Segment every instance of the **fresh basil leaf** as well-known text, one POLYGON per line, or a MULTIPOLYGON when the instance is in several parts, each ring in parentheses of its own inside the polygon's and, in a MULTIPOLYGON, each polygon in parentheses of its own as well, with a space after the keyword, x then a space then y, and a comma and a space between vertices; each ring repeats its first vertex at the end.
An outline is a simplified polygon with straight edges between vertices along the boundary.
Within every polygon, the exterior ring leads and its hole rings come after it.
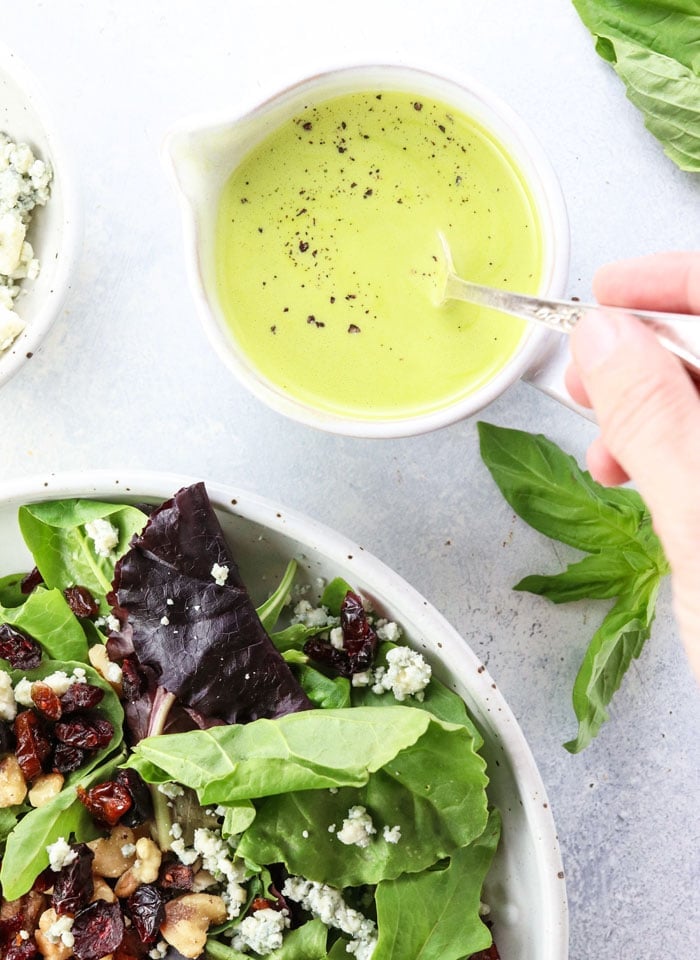
POLYGON ((23 594, 21 589, 21 585, 26 574, 21 573, 19 574, 13 574, 0 578, 0 607, 17 607, 22 605, 27 599, 27 595, 23 594))
POLYGON ((174 780, 196 790, 203 804, 224 804, 243 799, 252 799, 295 790, 308 790, 366 783, 369 774, 390 761, 401 750, 417 741, 426 732, 431 720, 426 713, 406 707, 393 706, 380 708, 355 708, 344 710, 310 710, 271 720, 263 719, 244 725, 215 726, 204 730, 147 738, 137 743, 127 763, 151 783, 154 771, 159 778, 174 780))
POLYGON ((581 550, 596 553, 605 547, 626 546, 634 539, 642 519, 636 495, 626 499, 620 490, 611 498, 605 489, 580 468, 573 457, 565 453, 544 436, 478 422, 482 458, 504 497, 518 515, 541 533, 581 550))
POLYGON ((70 777, 62 791, 44 806, 34 809, 24 816, 8 836, 5 852, 0 869, 0 885, 7 900, 17 899, 29 890, 38 874, 48 865, 47 847, 61 837, 68 840, 72 835, 76 842, 88 841, 100 834, 86 808, 77 797, 77 785, 87 788, 93 784, 109 779, 123 759, 124 754, 116 754, 88 773, 77 772, 70 777))
POLYGON ((87 660, 88 647, 84 631, 59 589, 47 590, 38 586, 26 599, 21 607, 0 608, 0 621, 17 627, 31 636, 41 645, 43 653, 51 659, 60 660, 87 660))
POLYGON ((635 576, 637 571, 631 566, 622 552, 603 551, 590 555, 567 567, 566 571, 555 575, 529 575, 515 585, 514 590, 531 592, 545 597, 555 603, 564 603, 586 598, 597 599, 609 599, 619 595, 635 576))
POLYGON ((319 789, 294 791, 259 802, 256 819, 239 840, 238 855, 267 863, 283 862, 289 872, 338 887, 371 884, 406 873, 421 871, 478 837, 486 827, 487 815, 485 764, 474 749, 474 741, 465 727, 444 725, 432 717, 424 735, 370 775, 361 788, 341 787, 335 792, 319 789), (365 806, 377 830, 366 847, 342 843, 337 836, 351 806, 365 806), (383 829, 400 826, 402 838, 395 844, 384 838, 383 829), (439 782, 429 774, 439 769, 439 782))
POLYGON ((446 865, 418 874, 405 874, 393 880, 382 881, 377 887, 376 898, 379 938, 371 960, 401 960, 406 957, 419 957, 423 960, 460 960, 488 947, 492 941, 491 934, 480 918, 479 911, 483 882, 494 856, 500 834, 500 815, 493 810, 483 833, 472 843, 455 851, 446 865))
POLYGON ((626 85, 628 98, 644 113, 646 126, 660 141, 667 154, 681 169, 700 172, 700 67, 697 56, 697 38, 700 27, 700 17, 696 0, 626 0, 625 4, 617 0, 572 0, 584 24, 596 38, 596 48, 601 57, 609 61, 626 85))
POLYGON ((98 601, 101 613, 106 614, 111 610, 104 597, 111 589, 115 560, 125 552, 132 536, 141 530, 146 520, 145 513, 132 506, 87 500, 63 500, 26 505, 20 508, 18 518, 21 531, 47 586, 62 590, 69 586, 78 585, 87 587, 98 601), (92 540, 85 532, 84 524, 96 519, 105 519, 115 526, 119 535, 118 543, 112 555, 104 557, 98 555, 92 540))
POLYGON ((296 560, 291 560, 288 565, 278 587, 273 593, 262 605, 257 608, 257 613, 264 628, 269 633, 278 620, 282 610, 287 605, 297 568, 296 560))
POLYGON ((532 591, 558 603, 581 599, 619 599, 592 639, 575 683, 573 697, 579 728, 578 737, 565 746, 574 753, 586 747, 608 716, 606 709, 632 659, 638 655, 650 631, 659 584, 670 568, 651 522, 650 513, 635 490, 603 487, 578 467, 574 460, 546 438, 483 423, 479 426, 483 456, 505 498, 522 518, 544 534, 591 553, 556 576, 526 576, 514 589, 532 591))
POLYGON ((658 577, 650 576, 644 580, 637 582, 629 592, 621 595, 592 638, 576 679, 573 692, 574 709, 579 725, 576 738, 564 745, 572 753, 580 752, 591 742, 609 716, 606 709, 633 659, 638 657, 650 633, 655 613, 655 606, 659 585, 658 577))

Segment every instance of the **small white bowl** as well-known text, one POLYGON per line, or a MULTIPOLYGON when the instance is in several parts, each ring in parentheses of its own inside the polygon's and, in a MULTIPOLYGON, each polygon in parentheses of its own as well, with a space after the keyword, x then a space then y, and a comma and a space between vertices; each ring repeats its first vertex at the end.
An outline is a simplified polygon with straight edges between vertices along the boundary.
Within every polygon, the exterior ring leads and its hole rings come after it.
MULTIPOLYGON (((362 592, 378 613, 401 624, 408 642, 427 656, 437 677, 462 697, 483 734, 491 802, 500 809, 503 822, 502 840, 485 888, 493 922, 494 938, 503 960, 566 960, 568 953, 568 918, 564 874, 550 806, 535 762, 518 723, 484 667, 464 640, 435 609, 397 574, 352 541, 306 517, 243 490, 207 482, 208 492, 255 603, 264 601, 293 556, 299 563, 298 581, 314 585, 318 577, 328 580, 340 575, 362 592)), ((179 488, 194 481, 188 477, 150 472, 119 473, 96 471, 20 480, 0 487, 0 576, 29 569, 31 559, 17 526, 17 508, 26 502, 71 497, 89 497, 107 501, 160 502, 172 496, 179 488)))
POLYGON ((60 312, 69 289, 79 246, 81 220, 72 167, 51 121, 52 113, 32 75, 12 51, 0 45, 0 129, 14 141, 28 143, 37 157, 50 163, 53 173, 50 197, 45 207, 36 207, 27 235, 41 264, 39 277, 20 281, 20 292, 15 302, 15 310, 27 326, 8 349, 0 354, 0 385, 7 381, 38 350, 43 339, 60 312))

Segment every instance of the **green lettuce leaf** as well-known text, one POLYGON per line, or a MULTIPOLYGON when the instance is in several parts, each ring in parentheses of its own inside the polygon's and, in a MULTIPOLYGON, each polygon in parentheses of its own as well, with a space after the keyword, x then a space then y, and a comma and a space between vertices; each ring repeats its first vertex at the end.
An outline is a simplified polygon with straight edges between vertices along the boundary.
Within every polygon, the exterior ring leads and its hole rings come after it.
POLYGON ((111 589, 115 560, 126 551, 131 537, 142 529, 146 520, 145 514, 135 507, 89 500, 64 500, 33 504, 19 508, 18 518, 21 531, 47 586, 61 590, 75 584, 87 587, 99 603, 101 613, 106 614, 110 609, 104 597, 111 589), (119 535, 118 543, 112 555, 103 558, 96 553, 93 542, 84 529, 84 524, 99 518, 106 519, 117 528, 119 535))
POLYGON ((271 596, 257 608, 257 613, 265 629, 269 633, 277 621, 283 608, 287 603, 297 569, 297 562, 291 559, 278 586, 271 596))
POLYGON ((336 790, 304 790, 271 797, 257 804, 258 816, 242 836, 238 848, 238 855, 265 863, 284 862, 289 872, 337 887, 358 886, 421 871, 473 841, 483 832, 487 819, 484 766, 467 728, 443 724, 432 717, 426 730, 416 743, 407 747, 369 776, 365 785, 359 788, 341 787, 336 790), (351 807, 363 806, 372 819, 376 832, 365 847, 340 842, 337 835, 351 807), (385 839, 383 831, 397 826, 401 828, 401 839, 396 844, 385 839), (439 769, 439 779, 429 774, 439 769))
MULTIPOLYGON (((459 724, 468 728, 478 750, 483 744, 483 738, 469 715, 465 704, 461 697, 449 689, 433 675, 424 692, 423 701, 412 697, 410 703, 411 708, 424 710, 441 720, 453 724, 459 724)), ((380 706, 392 703, 394 697, 388 690, 378 694, 373 692, 371 686, 364 687, 351 687, 352 706, 380 706)), ((386 641, 380 644, 375 661, 376 666, 387 666, 386 654, 397 645, 386 641)))
POLYGON ((34 638, 41 646, 44 654, 53 660, 87 660, 88 646, 85 634, 80 623, 73 613, 60 590, 56 589, 47 590, 37 586, 20 607, 0 607, 0 621, 16 626, 34 638))
POLYGON ((625 84, 628 98, 644 114, 646 126, 660 141, 666 153, 681 169, 696 172, 700 171, 700 20, 698 0, 572 0, 584 23, 596 38, 596 49, 601 56, 610 62, 625 84))
POLYGON ((391 706, 380 708, 355 708, 344 710, 313 710, 290 714, 274 720, 261 719, 245 725, 216 726, 205 730, 147 738, 137 744, 128 761, 149 783, 157 779, 171 779, 195 789, 203 804, 229 803, 235 800, 252 799, 291 791, 363 785, 370 774, 389 762, 401 750, 417 741, 426 731, 432 719, 426 713, 406 707, 391 706))
POLYGON ((407 874, 392 880, 382 882, 377 886, 376 897, 379 938, 371 960, 401 960, 406 957, 419 957, 423 960, 458 960, 490 946, 493 938, 479 916, 482 886, 496 850, 500 834, 500 814, 493 810, 484 831, 473 843, 454 852, 447 863, 419 874, 407 874))
POLYGON ((24 603, 27 597, 21 590, 21 584, 25 576, 24 573, 8 575, 0 578, 0 607, 18 607, 24 603))

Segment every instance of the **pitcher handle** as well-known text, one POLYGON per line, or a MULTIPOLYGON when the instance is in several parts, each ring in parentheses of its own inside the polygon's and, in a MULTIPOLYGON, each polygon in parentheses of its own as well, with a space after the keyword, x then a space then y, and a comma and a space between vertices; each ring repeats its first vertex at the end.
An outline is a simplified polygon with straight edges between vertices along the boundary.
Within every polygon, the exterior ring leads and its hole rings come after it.
POLYGON ((564 375, 571 359, 569 347, 569 337, 563 334, 553 334, 548 345, 523 375, 522 379, 590 421, 596 422, 596 418, 592 410, 579 404, 573 400, 565 386, 564 375))

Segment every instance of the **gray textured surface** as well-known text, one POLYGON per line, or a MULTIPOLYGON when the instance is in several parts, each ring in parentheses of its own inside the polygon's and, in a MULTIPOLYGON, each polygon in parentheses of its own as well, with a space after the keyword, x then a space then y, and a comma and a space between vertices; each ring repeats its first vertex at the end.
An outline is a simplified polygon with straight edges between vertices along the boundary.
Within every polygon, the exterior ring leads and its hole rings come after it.
MULTIPOLYGON (((566 0, 468 2, 457 0, 333 4, 261 2, 253 9, 231 2, 149 4, 23 0, 3 12, 3 38, 43 82, 79 167, 87 231, 75 289, 44 348, 0 394, 0 479, 93 467, 142 467, 178 471, 244 486, 309 514, 351 536, 397 570, 445 614, 488 665, 522 725, 549 791, 563 848, 571 910, 571 956, 635 960, 695 957, 700 934, 698 895, 698 695, 678 642, 667 589, 662 592, 653 638, 625 681, 601 736, 582 756, 570 757, 560 745, 573 733, 570 690, 583 649, 603 613, 601 605, 581 603, 559 608, 509 589, 526 572, 557 570, 571 552, 547 542, 512 516, 479 461, 474 421, 419 438, 380 442, 334 438, 285 421, 242 392, 213 353, 197 323, 184 279, 179 219, 158 155, 162 135, 179 117, 204 110, 243 110, 287 82, 326 67, 364 61, 396 61, 474 76, 507 100, 528 122, 552 158, 568 202, 572 231, 572 257, 568 295, 589 296, 592 272, 604 260, 670 248, 700 248, 700 180, 676 170, 647 131, 610 68, 596 57, 589 37, 566 0)), ((543 431, 581 459, 595 427, 519 383, 483 414, 491 422, 543 431)))

